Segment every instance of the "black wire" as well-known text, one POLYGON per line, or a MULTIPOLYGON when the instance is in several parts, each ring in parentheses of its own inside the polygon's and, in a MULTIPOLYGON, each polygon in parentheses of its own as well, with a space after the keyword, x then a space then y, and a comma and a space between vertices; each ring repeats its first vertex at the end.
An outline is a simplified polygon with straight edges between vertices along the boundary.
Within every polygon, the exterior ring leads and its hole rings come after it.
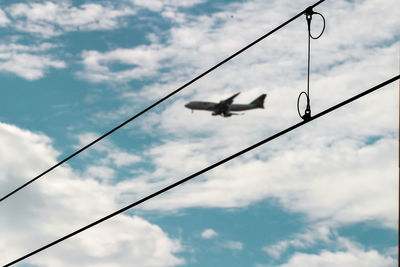
POLYGON ((19 258, 3 266, 5 267, 10 266, 21 261, 50 247, 100 223, 117 215, 163 193, 200 175, 241 155, 246 153, 295 129, 309 122, 325 115, 333 111, 381 88, 399 79, 400 75, 398 75, 390 79, 342 102, 315 115, 309 120, 305 120, 298 123, 261 141, 226 158, 197 172, 162 189, 129 205, 96 221, 65 236, 19 258))
MULTIPOLYGON (((28 185, 35 181, 62 164, 85 150, 96 143, 112 133, 156 106, 182 90, 188 86, 219 67, 232 59, 246 50, 280 29, 299 17, 305 12, 303 11, 296 15, 282 24, 259 38, 248 45, 222 61, 201 74, 191 80, 177 89, 161 99, 146 108, 132 117, 90 143, 59 162, 29 181, 22 185, 17 188, 0 199, 0 203, 1 202, 17 192, 28 185)), ((321 0, 310 7, 315 7, 326 0, 321 0)))

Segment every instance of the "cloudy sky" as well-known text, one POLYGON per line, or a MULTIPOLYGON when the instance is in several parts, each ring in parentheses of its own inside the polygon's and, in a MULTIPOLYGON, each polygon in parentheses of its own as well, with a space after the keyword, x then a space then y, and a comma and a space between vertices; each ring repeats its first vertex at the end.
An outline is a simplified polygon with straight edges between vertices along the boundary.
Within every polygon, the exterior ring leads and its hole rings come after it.
MULTIPOLYGON (((17 266, 31 267, 102 266, 252 266, 256 267, 331 266, 397 266, 398 234, 398 135, 399 85, 397 81, 347 106, 256 149, 167 193, 25 260, 17 266)), ((308 0, 163 0, 103 0, 27 1, 1 0, 0 5, 0 77, 1 81, 0 114, 0 195, 4 195, 251 42, 315 2, 308 0)), ((28 187, 0 203, 0 263, 5 264, 238 151, 300 121, 296 107, 297 96, 306 88, 307 54, 307 23, 302 17, 255 46, 28 187), (237 103, 248 103, 263 93, 268 94, 263 110, 248 111, 245 115, 226 118, 211 116, 210 113, 185 109, 184 104, 192 100, 219 101, 241 91, 237 103)), ((322 38, 312 41, 311 78, 312 113, 316 113, 399 74, 400 8, 397 0, 328 0, 314 9, 325 16, 327 24, 322 38)), ((311 27, 315 36, 322 28, 321 18, 315 16, 311 27)))

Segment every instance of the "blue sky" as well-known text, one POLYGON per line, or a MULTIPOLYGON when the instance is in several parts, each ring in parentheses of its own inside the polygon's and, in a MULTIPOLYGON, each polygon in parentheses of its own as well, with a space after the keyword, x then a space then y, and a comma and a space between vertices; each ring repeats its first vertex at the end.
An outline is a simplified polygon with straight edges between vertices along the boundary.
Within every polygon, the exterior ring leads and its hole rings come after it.
MULTIPOLYGON (((398 232, 398 83, 393 83, 385 88, 286 135, 79 235, 23 261, 19 266, 247 266, 261 267, 326 266, 397 266, 398 232)), ((0 99, 0 194, 4 195, 49 167, 288 19, 315 2, 306 0, 296 1, 209 1, 203 0, 39 1, 0 1, 0 76, 3 92, 0 99)), ((298 94, 306 89, 307 29, 305 18, 299 19, 195 83, 46 176, 0 204, 0 263, 4 264, 81 227, 298 122, 296 103, 298 94), (264 109, 229 118, 215 117, 206 112, 192 112, 183 107, 190 100, 218 101, 241 91, 237 103, 248 103, 261 94, 268 94, 264 109)), ((311 101, 314 114, 398 74, 400 34, 399 6, 396 0, 327 1, 314 9, 325 15, 327 26, 324 35, 311 43, 311 101)), ((317 32, 322 26, 320 18, 313 17, 312 31, 317 32)))

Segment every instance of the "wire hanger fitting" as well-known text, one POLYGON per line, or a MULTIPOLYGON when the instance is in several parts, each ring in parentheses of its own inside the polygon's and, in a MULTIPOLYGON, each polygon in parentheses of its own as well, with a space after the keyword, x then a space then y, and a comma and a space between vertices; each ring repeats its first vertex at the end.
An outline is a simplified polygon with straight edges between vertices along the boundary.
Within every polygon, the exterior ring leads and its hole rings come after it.
POLYGON ((321 13, 315 12, 313 11, 313 7, 311 6, 304 11, 304 14, 306 17, 308 29, 308 57, 307 78, 307 92, 303 91, 299 94, 297 102, 297 110, 299 115, 303 120, 307 120, 311 119, 311 115, 310 94, 309 84, 310 76, 310 43, 311 39, 315 40, 320 38, 324 32, 326 23, 325 24, 325 19, 323 15, 321 13), (314 37, 311 32, 311 23, 313 14, 316 14, 320 16, 323 20, 323 28, 321 32, 318 36, 314 37), (301 115, 300 110, 299 103, 300 105, 300 99, 303 94, 306 96, 307 103, 304 115, 301 115))

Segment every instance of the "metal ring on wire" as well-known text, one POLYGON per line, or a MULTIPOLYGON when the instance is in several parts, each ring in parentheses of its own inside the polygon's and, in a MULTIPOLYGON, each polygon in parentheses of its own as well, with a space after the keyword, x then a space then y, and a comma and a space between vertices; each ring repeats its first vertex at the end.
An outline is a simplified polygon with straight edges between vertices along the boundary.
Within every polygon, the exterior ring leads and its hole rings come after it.
MULTIPOLYGON (((321 33, 316 37, 314 37, 311 33, 311 29, 309 32, 310 37, 315 40, 320 38, 324 32, 326 25, 325 19, 323 15, 320 13, 312 11, 312 14, 318 14, 323 20, 323 27, 321 33)), ((306 16, 310 16, 310 20, 311 19, 311 15, 307 14, 306 16)))
POLYGON ((299 115, 303 120, 307 120, 311 118, 310 100, 308 94, 304 91, 303 91, 299 94, 297 102, 297 110, 299 115), (306 109, 304 115, 301 115, 300 110, 300 99, 303 94, 305 95, 307 100, 307 104, 306 109))

